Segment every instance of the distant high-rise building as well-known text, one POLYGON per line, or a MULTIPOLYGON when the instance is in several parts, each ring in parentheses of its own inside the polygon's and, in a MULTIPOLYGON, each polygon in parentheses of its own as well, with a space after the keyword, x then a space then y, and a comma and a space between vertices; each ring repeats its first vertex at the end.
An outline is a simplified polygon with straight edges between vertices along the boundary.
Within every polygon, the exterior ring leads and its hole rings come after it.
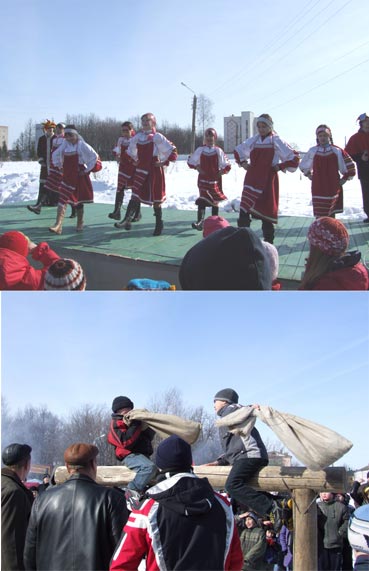
POLYGON ((4 143, 5 142, 7 149, 9 148, 8 141, 8 126, 1 126, 0 124, 0 148, 2 148, 4 143))
POLYGON ((236 146, 248 138, 256 134, 256 129, 254 113, 248 111, 246 112, 241 112, 241 116, 232 115, 224 118, 224 151, 231 154, 236 146))

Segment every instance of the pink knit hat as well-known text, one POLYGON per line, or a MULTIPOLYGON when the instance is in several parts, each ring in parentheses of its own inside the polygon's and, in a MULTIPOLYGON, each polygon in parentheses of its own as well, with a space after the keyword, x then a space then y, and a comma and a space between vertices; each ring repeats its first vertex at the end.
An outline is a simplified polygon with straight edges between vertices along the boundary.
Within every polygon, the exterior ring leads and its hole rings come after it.
POLYGON ((210 216, 204 220, 203 231, 203 236, 204 238, 216 231, 226 227, 229 226, 229 222, 224 218, 219 216, 210 216))
POLYGON ((29 245, 29 241, 27 237, 21 232, 17 231, 9 231, 4 233, 4 234, 0 236, 0 248, 6 248, 26 257, 28 255, 29 245))
POLYGON ((332 256, 340 256, 346 251, 349 244, 349 236, 346 227, 338 220, 328 217, 321 217, 312 223, 308 231, 308 239, 311 245, 316 247, 325 254, 332 256))

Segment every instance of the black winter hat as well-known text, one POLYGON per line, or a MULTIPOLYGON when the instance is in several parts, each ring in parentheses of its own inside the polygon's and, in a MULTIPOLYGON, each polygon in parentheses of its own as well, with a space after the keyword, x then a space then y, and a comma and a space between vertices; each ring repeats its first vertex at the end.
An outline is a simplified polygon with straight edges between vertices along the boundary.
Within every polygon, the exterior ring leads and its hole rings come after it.
POLYGON ((2 455, 2 459, 3 463, 7 466, 11 466, 16 465, 23 460, 29 457, 32 449, 29 445, 23 444, 13 443, 8 446, 3 450, 2 455))
POLYGON ((230 403, 236 403, 237 405, 239 398, 239 394, 238 396, 237 392, 230 388, 226 388, 219 391, 215 394, 214 399, 215 400, 219 400, 224 401, 230 403))
POLYGON ((259 237, 249 228, 236 228, 228 226, 211 234, 199 242, 188 251, 182 261, 179 273, 179 279, 183 290, 271 290, 272 282, 271 270, 267 254, 259 237))
POLYGON ((129 408, 133 409, 134 408, 134 404, 128 397, 124 396, 119 396, 115 398, 114 399, 112 405, 112 409, 115 414, 118 410, 125 408, 129 408))
POLYGON ((172 435, 160 443, 157 449, 155 462, 160 471, 165 472, 180 471, 187 472, 191 470, 192 466, 192 455, 191 446, 177 435, 172 435))

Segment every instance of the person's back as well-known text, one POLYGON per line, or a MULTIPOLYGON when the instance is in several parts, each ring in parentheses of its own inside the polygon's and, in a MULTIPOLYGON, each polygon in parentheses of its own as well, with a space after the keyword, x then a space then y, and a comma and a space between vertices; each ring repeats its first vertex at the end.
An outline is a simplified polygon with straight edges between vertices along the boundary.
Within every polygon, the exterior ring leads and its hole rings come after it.
POLYGON ((40 495, 35 502, 32 512, 27 533, 24 557, 26 569, 51 571, 70 570, 87 571, 108 569, 110 560, 128 516, 124 493, 119 490, 99 485, 88 474, 74 473, 65 483, 51 488, 45 493, 40 495))
POLYGON ((5 466, 1 471, 1 569, 4 571, 18 571, 24 569, 23 554, 25 540, 27 527, 33 501, 33 493, 24 486, 22 480, 26 478, 30 468, 31 456, 30 458, 31 447, 25 444, 14 443, 6 447, 2 454, 2 460, 5 466))
POLYGON ((133 509, 128 522, 124 528, 124 535, 111 563, 111 571, 118 570, 137 569, 142 559, 146 556, 146 569, 151 571, 166 570, 236 570, 242 568, 242 553, 232 511, 226 499, 214 492, 206 478, 200 479, 191 472, 191 457, 190 446, 176 436, 168 438, 159 445, 156 460, 158 467, 165 475, 161 481, 147 491, 145 499, 137 510, 133 509))

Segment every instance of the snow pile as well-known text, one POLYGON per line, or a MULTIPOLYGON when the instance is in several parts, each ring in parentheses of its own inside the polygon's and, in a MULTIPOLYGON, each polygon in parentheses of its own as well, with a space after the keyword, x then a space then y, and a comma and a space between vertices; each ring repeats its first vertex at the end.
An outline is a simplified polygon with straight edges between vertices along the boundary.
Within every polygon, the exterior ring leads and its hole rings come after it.
MULTIPOLYGON (((5 162, 0 164, 0 205, 5 205, 21 203, 27 201, 35 201, 38 193, 40 165, 36 162, 5 162)), ((174 163, 170 163, 166 170, 166 180, 167 200, 163 207, 181 210, 196 210, 195 201, 198 196, 197 187, 197 173, 193 170, 188 168, 185 158, 180 158, 174 163)), ((280 191, 280 215, 297 216, 312 216, 311 195, 311 182, 298 171, 294 173, 279 173, 280 191)), ((114 161, 105 161, 101 171, 91 175, 94 192, 95 203, 114 204, 118 170, 118 164, 114 161)), ((228 174, 223 176, 223 189, 228 199, 220 205, 220 210, 225 212, 238 211, 245 172, 231 158, 232 168, 228 174)), ((349 220, 359 220, 364 218, 360 184, 357 177, 344 185, 344 195, 345 211, 339 218, 349 220)), ((124 202, 128 202, 130 195, 130 190, 126 194, 124 202)))

